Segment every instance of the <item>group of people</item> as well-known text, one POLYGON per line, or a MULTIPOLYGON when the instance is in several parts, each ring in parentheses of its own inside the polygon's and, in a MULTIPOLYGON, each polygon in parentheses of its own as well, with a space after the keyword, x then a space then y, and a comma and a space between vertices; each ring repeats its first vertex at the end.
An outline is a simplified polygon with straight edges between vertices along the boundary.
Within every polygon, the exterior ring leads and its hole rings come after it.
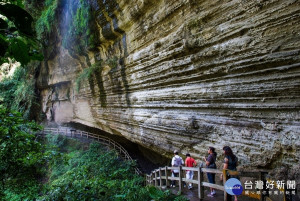
MULTIPOLYGON (((224 146, 223 148, 224 154, 223 169, 227 169, 236 171, 237 169, 236 168, 238 164, 238 158, 233 154, 232 149, 228 146, 224 146)), ((186 154, 186 158, 184 163, 182 157, 180 157, 178 152, 176 149, 174 152, 174 156, 171 163, 172 167, 178 167, 184 165, 187 167, 196 167, 197 163, 195 159, 191 157, 189 153, 186 154)), ((217 167, 216 163, 217 155, 217 154, 214 147, 209 147, 208 150, 208 155, 207 157, 203 157, 204 163, 205 161, 206 168, 211 168, 216 169, 217 167)), ((215 174, 213 173, 207 173, 207 176, 209 183, 215 184, 215 174)), ((194 172, 191 170, 186 170, 186 179, 188 179, 192 180, 194 172)), ((215 189, 211 188, 209 193, 208 196, 210 197, 214 197, 216 193, 215 189)), ((179 172, 180 171, 176 169, 172 171, 172 177, 178 177, 179 172)), ((175 187, 175 181, 174 179, 171 183, 171 187, 175 187)), ((192 189, 192 183, 188 183, 188 189, 192 189)), ((220 180, 223 180, 223 175, 221 175, 220 180)), ((236 196, 234 200, 237 200, 236 196)))

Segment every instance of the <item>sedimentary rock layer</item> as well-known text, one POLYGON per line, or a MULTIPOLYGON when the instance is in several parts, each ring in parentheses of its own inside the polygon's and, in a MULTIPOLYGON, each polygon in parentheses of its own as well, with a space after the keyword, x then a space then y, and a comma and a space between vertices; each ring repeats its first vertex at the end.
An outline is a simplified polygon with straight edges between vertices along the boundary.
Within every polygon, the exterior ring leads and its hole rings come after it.
MULTIPOLYGON (((243 165, 259 168, 275 169, 281 167, 287 167, 291 172, 299 167, 300 147, 300 103, 300 4, 298 0, 258 1, 236 0, 232 1, 190 0, 141 0, 135 1, 123 0, 93 1, 100 39, 98 50, 88 51, 86 55, 72 55, 57 44, 56 56, 43 64, 39 82, 43 98, 43 110, 49 119, 61 123, 74 122, 98 128, 114 135, 121 135, 130 140, 168 157, 175 148, 183 152, 190 152, 193 157, 200 158, 205 155, 208 146, 215 146, 221 161, 222 146, 227 145, 232 147, 243 165), (105 60, 116 57, 117 65, 104 65, 80 89, 78 93, 75 89, 75 80, 83 69, 100 60, 105 60)), ((290 173, 292 179, 300 176, 295 173, 290 173)))

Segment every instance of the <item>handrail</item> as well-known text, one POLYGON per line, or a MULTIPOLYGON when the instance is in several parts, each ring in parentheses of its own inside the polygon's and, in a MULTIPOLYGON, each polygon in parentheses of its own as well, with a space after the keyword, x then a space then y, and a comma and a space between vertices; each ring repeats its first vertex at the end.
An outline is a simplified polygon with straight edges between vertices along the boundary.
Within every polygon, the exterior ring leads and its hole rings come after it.
MULTIPOLYGON (((78 130, 80 131, 71 128, 65 127, 55 128, 51 128, 47 127, 49 128, 45 128, 40 132, 37 134, 43 134, 41 135, 50 134, 58 134, 70 137, 74 137, 78 136, 82 137, 91 138, 99 143, 103 144, 112 148, 117 151, 119 155, 125 159, 125 160, 134 161, 125 148, 124 148, 118 143, 114 141, 107 137, 102 136, 92 133, 84 131, 78 130)), ((135 173, 141 175, 142 175, 142 171, 137 168, 135 168, 135 173)))
MULTIPOLYGON (((238 175, 241 177, 256 177, 260 179, 265 181, 266 176, 267 172, 248 172, 242 171, 242 172, 227 170, 222 170, 208 168, 194 167, 181 167, 183 166, 175 167, 169 167, 161 167, 152 171, 150 174, 146 175, 146 183, 149 185, 153 185, 160 188, 169 186, 169 182, 173 180, 178 181, 179 185, 179 191, 182 192, 183 186, 183 182, 192 183, 198 185, 198 198, 203 201, 204 197, 204 187, 209 187, 223 191, 224 191, 224 201, 231 200, 230 195, 227 194, 224 186, 230 175, 235 176, 233 175, 238 175), (223 185, 213 184, 204 181, 204 177, 203 173, 208 173, 223 174, 223 185), (196 179, 192 179, 192 180, 184 178, 182 171, 186 170, 190 170, 196 172, 196 179), (179 170, 179 177, 174 177, 169 175, 172 170, 179 170)), ((259 197, 256 197, 257 199, 264 200, 267 196, 261 193, 259 197)), ((267 189, 263 189, 264 191, 268 191, 267 189)), ((249 195, 244 195, 247 196, 249 195)))

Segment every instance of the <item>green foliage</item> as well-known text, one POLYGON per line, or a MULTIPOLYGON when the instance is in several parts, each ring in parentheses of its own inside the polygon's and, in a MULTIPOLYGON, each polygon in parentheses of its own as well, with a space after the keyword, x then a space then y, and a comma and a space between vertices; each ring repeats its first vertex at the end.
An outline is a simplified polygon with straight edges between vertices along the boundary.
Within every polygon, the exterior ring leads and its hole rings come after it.
POLYGON ((41 60, 42 58, 41 54, 38 53, 39 43, 35 39, 35 35, 33 30, 31 26, 33 19, 29 13, 19 6, 23 6, 22 1, 20 0, 1 0, 0 9, 0 15, 3 15, 0 19, 0 64, 8 62, 8 58, 14 59, 24 65, 26 65, 31 60, 41 60), (11 3, 16 3, 16 5, 11 3))
POLYGON ((44 4, 44 9, 41 13, 37 21, 35 26, 37 33, 39 39, 45 41, 49 38, 53 31, 58 31, 62 38, 62 46, 71 51, 77 53, 81 53, 88 49, 94 48, 98 41, 97 32, 93 29, 95 29, 96 25, 92 17, 93 13, 91 9, 91 5, 89 1, 83 0, 68 0, 64 1, 52 0, 47 0, 44 4))
POLYGON ((62 43, 64 47, 75 52, 80 53, 84 52, 88 48, 90 49, 95 48, 97 41, 97 31, 92 30, 95 23, 92 18, 92 14, 91 5, 89 1, 83 0, 79 0, 75 1, 71 1, 71 3, 68 7, 69 9, 70 17, 71 21, 66 23, 66 26, 68 26, 66 33, 63 33, 63 39, 62 43))
POLYGON ((35 73, 35 68, 31 66, 32 67, 18 67, 14 73, 13 77, 7 77, 3 79, 0 83, 0 105, 2 105, 6 108, 24 113, 24 118, 29 118, 32 106, 35 104, 36 97, 34 92, 35 86, 35 78, 31 75, 35 73))
POLYGON ((86 151, 80 150, 76 150, 68 153, 66 158, 69 158, 68 164, 64 166, 62 162, 54 164, 51 168, 50 183, 46 191, 47 193, 43 198, 43 200, 127 200, 142 200, 140 199, 128 199, 128 197, 136 197, 145 196, 145 191, 143 195, 139 193, 141 186, 142 178, 135 175, 133 169, 133 164, 126 161, 120 160, 116 152, 108 151, 98 144, 91 144, 90 148, 86 151))
POLYGON ((90 200, 121 201, 130 200, 134 201, 147 200, 167 201, 176 200, 188 200, 180 196, 173 195, 168 191, 162 191, 150 186, 143 187, 143 178, 134 173, 135 163, 121 159, 116 152, 110 150, 97 143, 90 144, 81 142, 58 135, 54 136, 48 136, 43 140, 44 146, 34 140, 35 136, 28 131, 34 131, 40 129, 37 125, 31 122, 25 122, 19 113, 13 113, 1 108, 0 113, 0 132, 1 136, 0 140, 0 177, 2 181, 0 188, 0 200, 14 200, 18 201, 25 200, 90 200), (46 167, 48 174, 41 177, 41 173, 45 173, 42 167, 46 167), (38 183, 37 177, 42 181, 42 183, 38 183), (40 188, 43 183, 43 190, 40 188), (60 155, 58 152, 64 152, 60 155))
MULTIPOLYGON (((36 179, 28 180, 28 178, 26 178, 24 186, 19 186, 8 187, 4 192, 4 194, 2 200, 5 201, 14 201, 35 200, 38 196, 40 190, 41 192, 41 187, 36 179), (24 188, 25 184, 27 186, 24 188)), ((1 201, 1 197, 0 199, 1 201)))
POLYGON ((56 138, 58 137, 48 137, 48 143, 54 143, 65 150, 69 150, 65 154, 65 159, 68 159, 67 163, 64 159, 58 160, 50 167, 50 173, 48 183, 43 196, 38 199, 41 200, 106 200, 104 201, 127 200, 137 201, 144 200, 186 200, 179 196, 171 195, 169 191, 164 192, 152 187, 146 187, 142 186, 143 178, 134 173, 134 163, 120 159, 118 155, 115 151, 111 151, 97 143, 92 143, 86 151, 86 144, 79 144, 75 141, 64 137, 56 138), (66 147, 71 147, 75 144, 78 149, 70 149, 66 147), (62 139, 63 143, 58 142, 62 139))
POLYGON ((59 6, 58 5, 58 0, 46 0, 44 6, 45 4, 45 8, 42 12, 41 15, 37 21, 36 24, 36 30, 38 38, 39 40, 44 39, 48 36, 49 36, 52 30, 54 25, 57 24, 57 20, 56 17, 58 10, 59 6))
POLYGON ((35 135, 30 133, 37 131, 41 128, 33 122, 28 122, 22 118, 21 114, 16 112, 12 112, 1 107, 0 108, 0 198, 11 198, 3 200, 11 200, 18 195, 23 195, 23 198, 33 198, 37 196, 38 184, 36 178, 39 173, 39 169, 38 166, 43 163, 44 157, 41 144, 35 140, 35 135))
POLYGON ((104 62, 103 60, 98 61, 94 64, 89 67, 84 69, 77 77, 75 81, 76 85, 76 89, 78 93, 82 85, 82 83, 88 80, 93 79, 93 75, 100 74, 97 76, 101 76, 101 73, 104 66, 107 65, 111 67, 112 68, 116 68, 118 64, 117 61, 118 61, 117 57, 113 57, 113 58, 108 59, 104 62))
POLYGON ((188 201, 188 199, 183 196, 176 196, 172 194, 171 194, 169 190, 163 191, 160 190, 153 186, 148 186, 147 189, 148 192, 150 197, 154 200, 157 201, 188 201))
POLYGON ((101 70, 102 68, 102 61, 99 61, 89 67, 84 69, 77 77, 75 81, 76 85, 76 87, 77 93, 79 91, 81 87, 83 82, 90 79, 94 75, 97 70, 101 70))
POLYGON ((0 0, 0 2, 7 3, 15 4, 16 5, 22 8, 23 8, 23 0, 0 0))

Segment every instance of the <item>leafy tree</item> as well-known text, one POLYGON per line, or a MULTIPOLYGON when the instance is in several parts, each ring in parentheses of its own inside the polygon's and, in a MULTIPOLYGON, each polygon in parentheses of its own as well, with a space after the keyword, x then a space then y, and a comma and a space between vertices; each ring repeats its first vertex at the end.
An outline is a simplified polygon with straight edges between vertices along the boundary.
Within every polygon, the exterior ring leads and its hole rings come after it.
POLYGON ((25 65, 31 60, 41 60, 42 58, 41 54, 38 54, 39 44, 35 38, 35 33, 31 26, 33 22, 33 19, 29 13, 23 9, 23 5, 21 0, 0 0, 0 64, 8 62, 8 58, 14 59, 24 65, 25 65))
POLYGON ((26 197, 32 197, 36 196, 37 190, 34 194, 32 191, 26 191, 30 188, 33 189, 37 189, 37 184, 36 179, 39 174, 39 167, 43 162, 45 158, 42 149, 43 149, 41 144, 35 140, 35 135, 31 134, 41 128, 35 123, 24 120, 21 114, 16 112, 12 112, 1 107, 0 108, 0 201, 9 192, 14 192, 26 195, 26 197))
POLYGON ((33 107, 37 105, 36 101, 35 88, 35 81, 34 77, 29 74, 34 74, 36 69, 32 66, 21 67, 17 67, 14 73, 11 77, 5 77, 0 83, 0 105, 2 105, 6 108, 12 110, 21 112, 24 116, 24 117, 31 120, 33 116, 38 114, 32 114, 37 111, 32 111, 33 107))

